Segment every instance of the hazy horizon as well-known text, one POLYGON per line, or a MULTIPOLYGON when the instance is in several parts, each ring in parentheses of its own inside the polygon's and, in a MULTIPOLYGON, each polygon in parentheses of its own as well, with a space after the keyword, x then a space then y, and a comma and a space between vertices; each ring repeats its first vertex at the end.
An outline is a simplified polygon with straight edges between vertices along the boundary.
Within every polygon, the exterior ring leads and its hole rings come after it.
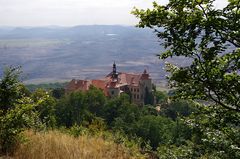
POLYGON ((49 28, 69 28, 81 26, 115 26, 130 27, 134 27, 137 25, 135 24, 131 25, 130 23, 130 25, 126 24, 78 24, 74 25, 66 25, 68 26, 60 25, 41 25, 23 26, 25 25, 19 26, 21 25, 17 26, 5 25, 0 25, 0 28, 19 28, 17 27, 22 28, 46 28, 44 27, 49 28))
MULTIPOLYGON (((6 1, 4 0, 0 0, 0 26, 5 27, 31 27, 54 26, 69 27, 73 26, 84 25, 112 25, 133 26, 137 24, 138 20, 131 12, 134 7, 146 9, 147 8, 151 8, 153 0, 123 0, 119 1, 115 0, 53 0, 10 0, 6 1)), ((218 8, 221 8, 225 6, 228 0, 216 0, 215 6, 218 8)), ((155 0, 160 4, 166 4, 168 0, 155 0)))

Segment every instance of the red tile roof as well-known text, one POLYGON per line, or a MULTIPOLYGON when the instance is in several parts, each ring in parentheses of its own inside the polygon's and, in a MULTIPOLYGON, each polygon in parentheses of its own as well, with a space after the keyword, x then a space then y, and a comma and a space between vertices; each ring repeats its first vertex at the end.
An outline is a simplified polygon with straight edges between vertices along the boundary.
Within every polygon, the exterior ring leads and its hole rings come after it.
POLYGON ((89 86, 90 81, 82 80, 78 80, 72 79, 68 85, 67 85, 65 89, 66 89, 67 92, 77 91, 79 90, 83 91, 87 91, 89 86))
POLYGON ((67 85, 66 90, 67 92, 78 91, 76 90, 86 91, 89 89, 89 85, 93 85, 94 87, 102 89, 105 95, 107 96, 108 94, 108 88, 117 88, 124 85, 128 85, 138 87, 140 83, 141 80, 150 79, 149 76, 149 75, 145 69, 143 73, 143 74, 124 73, 118 73, 118 81, 112 81, 111 74, 111 73, 107 75, 104 79, 98 80, 93 80, 89 81, 83 80, 76 80, 74 79, 67 85))
POLYGON ((120 76, 120 80, 121 78, 120 83, 126 83, 128 85, 138 86, 139 85, 140 77, 141 79, 141 74, 135 74, 125 73, 121 73, 120 76))
POLYGON ((108 94, 107 87, 106 89, 107 85, 107 81, 103 80, 92 80, 91 86, 92 84, 94 87, 102 89, 105 95, 107 96, 108 94))

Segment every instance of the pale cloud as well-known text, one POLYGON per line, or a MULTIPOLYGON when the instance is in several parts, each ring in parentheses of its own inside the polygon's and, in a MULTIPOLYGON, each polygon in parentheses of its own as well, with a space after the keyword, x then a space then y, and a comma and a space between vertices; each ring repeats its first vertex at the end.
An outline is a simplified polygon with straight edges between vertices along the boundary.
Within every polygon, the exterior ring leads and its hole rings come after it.
MULTIPOLYGON (((138 20, 132 15, 130 13, 134 6, 141 8, 151 8, 153 0, 0 0, 0 25, 21 26, 27 26, 50 25, 61 25, 68 26, 86 24, 113 24, 132 25, 136 24, 138 20)), ((226 0, 217 0, 216 7, 222 7, 226 4, 226 0)), ((158 3, 165 4, 167 3, 167 0, 157 0, 158 3)))

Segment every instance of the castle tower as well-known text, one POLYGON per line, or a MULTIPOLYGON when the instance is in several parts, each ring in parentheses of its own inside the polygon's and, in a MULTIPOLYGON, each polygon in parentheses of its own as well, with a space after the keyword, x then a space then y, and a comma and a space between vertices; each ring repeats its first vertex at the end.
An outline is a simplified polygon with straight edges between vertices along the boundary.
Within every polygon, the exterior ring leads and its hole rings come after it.
POLYGON ((149 79, 149 75, 146 70, 146 68, 143 73, 141 78, 144 80, 145 80, 149 79))
POLYGON ((150 77, 148 72, 145 70, 147 69, 145 69, 142 74, 141 77, 142 84, 143 84, 146 89, 146 86, 150 93, 152 90, 152 81, 150 77))
POLYGON ((152 81, 149 75, 149 74, 146 69, 145 69, 142 74, 141 77, 141 96, 143 96, 144 102, 144 104, 149 104, 155 101, 151 101, 155 99, 152 99, 152 81))

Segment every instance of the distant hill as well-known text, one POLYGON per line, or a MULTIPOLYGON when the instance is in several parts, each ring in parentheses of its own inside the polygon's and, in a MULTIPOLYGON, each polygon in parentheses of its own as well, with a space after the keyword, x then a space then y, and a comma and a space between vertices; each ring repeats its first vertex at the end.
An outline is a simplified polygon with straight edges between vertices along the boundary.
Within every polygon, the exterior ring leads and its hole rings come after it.
POLYGON ((111 71, 113 61, 116 61, 119 71, 124 72, 142 72, 145 67, 150 71, 152 78, 157 81, 165 79, 165 73, 162 69, 164 62, 159 60, 155 55, 163 50, 154 34, 152 30, 146 29, 141 29, 131 26, 105 25, 91 25, 89 26, 61 27, 54 26, 48 27, 20 27, 16 28, 12 27, 0 27, 0 67, 1 71, 6 65, 22 65, 25 77, 24 80, 28 83, 37 83, 69 80, 73 78, 89 79, 98 78, 105 75, 111 71))

